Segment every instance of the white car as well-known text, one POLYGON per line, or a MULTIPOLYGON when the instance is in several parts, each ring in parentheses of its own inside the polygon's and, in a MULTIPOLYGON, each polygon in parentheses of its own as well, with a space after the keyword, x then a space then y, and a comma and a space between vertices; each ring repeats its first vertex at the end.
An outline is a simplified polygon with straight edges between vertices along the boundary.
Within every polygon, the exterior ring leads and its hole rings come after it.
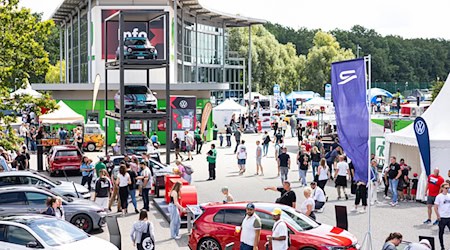
POLYGON ((118 250, 118 248, 109 242, 99 238, 90 235, 79 229, 73 225, 63 220, 48 216, 40 215, 23 215, 17 216, 4 217, 0 219, 0 250, 42 249, 49 250, 74 250, 91 249, 114 250, 118 250))

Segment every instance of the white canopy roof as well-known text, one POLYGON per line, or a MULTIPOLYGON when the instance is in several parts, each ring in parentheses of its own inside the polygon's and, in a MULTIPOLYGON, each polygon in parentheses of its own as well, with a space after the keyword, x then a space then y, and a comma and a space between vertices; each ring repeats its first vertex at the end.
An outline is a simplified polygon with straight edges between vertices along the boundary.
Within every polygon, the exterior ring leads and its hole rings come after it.
POLYGON ((213 111, 230 111, 241 112, 245 112, 246 110, 247 109, 234 101, 230 99, 226 99, 226 100, 217 106, 213 108, 213 111))
POLYGON ((77 124, 79 123, 83 124, 84 122, 84 117, 74 111, 62 101, 61 100, 58 104, 60 108, 51 113, 46 114, 42 115, 39 117, 39 121, 44 124, 77 124))
POLYGON ((249 92, 251 93, 247 93, 244 95, 244 99, 247 100, 249 99, 249 94, 251 94, 252 101, 253 100, 257 99, 262 100, 267 100, 269 99, 265 96, 257 92, 249 92), (255 98, 256 97, 258 98, 255 98))
POLYGON ((19 89, 11 93, 10 96, 11 98, 15 96, 16 95, 29 95, 35 98, 39 98, 42 97, 42 94, 32 89, 30 84, 28 82, 27 85, 25 89, 19 89))
POLYGON ((305 105, 322 106, 332 106, 333 104, 332 102, 324 99, 320 97, 315 97, 305 102, 305 105))

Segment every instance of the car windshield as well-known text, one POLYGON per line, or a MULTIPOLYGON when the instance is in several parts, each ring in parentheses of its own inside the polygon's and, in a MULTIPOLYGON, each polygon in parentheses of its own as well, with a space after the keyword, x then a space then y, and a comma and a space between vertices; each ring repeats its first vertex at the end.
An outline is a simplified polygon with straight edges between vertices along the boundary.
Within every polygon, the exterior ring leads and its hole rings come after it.
POLYGON ((134 45, 146 45, 146 40, 144 39, 128 39, 130 40, 125 40, 124 43, 125 46, 134 45))
POLYGON ((283 207, 284 212, 282 215, 282 219, 292 226, 298 231, 304 231, 312 229, 318 227, 319 225, 318 223, 306 216, 298 212, 294 209, 289 207, 283 207))
POLYGON ((78 155, 78 151, 76 150, 61 150, 56 152, 56 157, 77 157, 78 155))
POLYGON ((32 222, 29 226, 44 242, 50 246, 58 246, 71 243, 85 239, 91 237, 83 231, 79 229, 73 225, 65 221, 56 219, 52 219, 48 219, 36 220, 32 222))
POLYGON ((57 196, 62 198, 63 200, 64 201, 69 203, 73 202, 73 198, 65 196, 64 196, 53 190, 49 189, 45 189, 45 191, 50 193, 54 196, 57 196))
POLYGON ((46 181, 55 185, 61 185, 61 182, 59 181, 55 181, 51 180, 45 176, 38 173, 33 173, 38 176, 42 179, 45 179, 46 181))
POLYGON ((125 93, 126 95, 133 94, 147 94, 148 92, 148 91, 147 87, 143 86, 129 86, 125 87, 125 93))

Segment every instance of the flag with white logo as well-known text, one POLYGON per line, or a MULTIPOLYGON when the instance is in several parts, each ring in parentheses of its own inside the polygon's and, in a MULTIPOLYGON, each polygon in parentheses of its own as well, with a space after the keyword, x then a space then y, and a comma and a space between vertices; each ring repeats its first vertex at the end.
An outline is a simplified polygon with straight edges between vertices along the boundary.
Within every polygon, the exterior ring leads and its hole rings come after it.
POLYGON ((335 108, 336 122, 340 145, 346 154, 352 161, 355 168, 355 173, 354 180, 367 182, 368 178, 368 160, 369 118, 367 99, 366 75, 366 64, 364 58, 333 63, 331 69, 332 95, 335 108))
POLYGON ((429 134, 427 125, 425 121, 422 117, 417 117, 414 122, 414 129, 419 149, 424 167, 426 171, 427 176, 429 176, 431 172, 431 164, 430 145, 429 134))

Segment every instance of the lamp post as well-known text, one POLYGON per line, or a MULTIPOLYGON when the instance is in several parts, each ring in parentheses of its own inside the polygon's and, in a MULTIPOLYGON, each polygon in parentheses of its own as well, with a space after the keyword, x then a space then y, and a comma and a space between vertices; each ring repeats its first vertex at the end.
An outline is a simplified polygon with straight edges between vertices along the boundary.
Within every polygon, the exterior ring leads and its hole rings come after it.
POLYGON ((356 50, 357 54, 357 58, 359 58, 359 52, 362 48, 358 45, 360 44, 357 44, 357 49, 356 50))

